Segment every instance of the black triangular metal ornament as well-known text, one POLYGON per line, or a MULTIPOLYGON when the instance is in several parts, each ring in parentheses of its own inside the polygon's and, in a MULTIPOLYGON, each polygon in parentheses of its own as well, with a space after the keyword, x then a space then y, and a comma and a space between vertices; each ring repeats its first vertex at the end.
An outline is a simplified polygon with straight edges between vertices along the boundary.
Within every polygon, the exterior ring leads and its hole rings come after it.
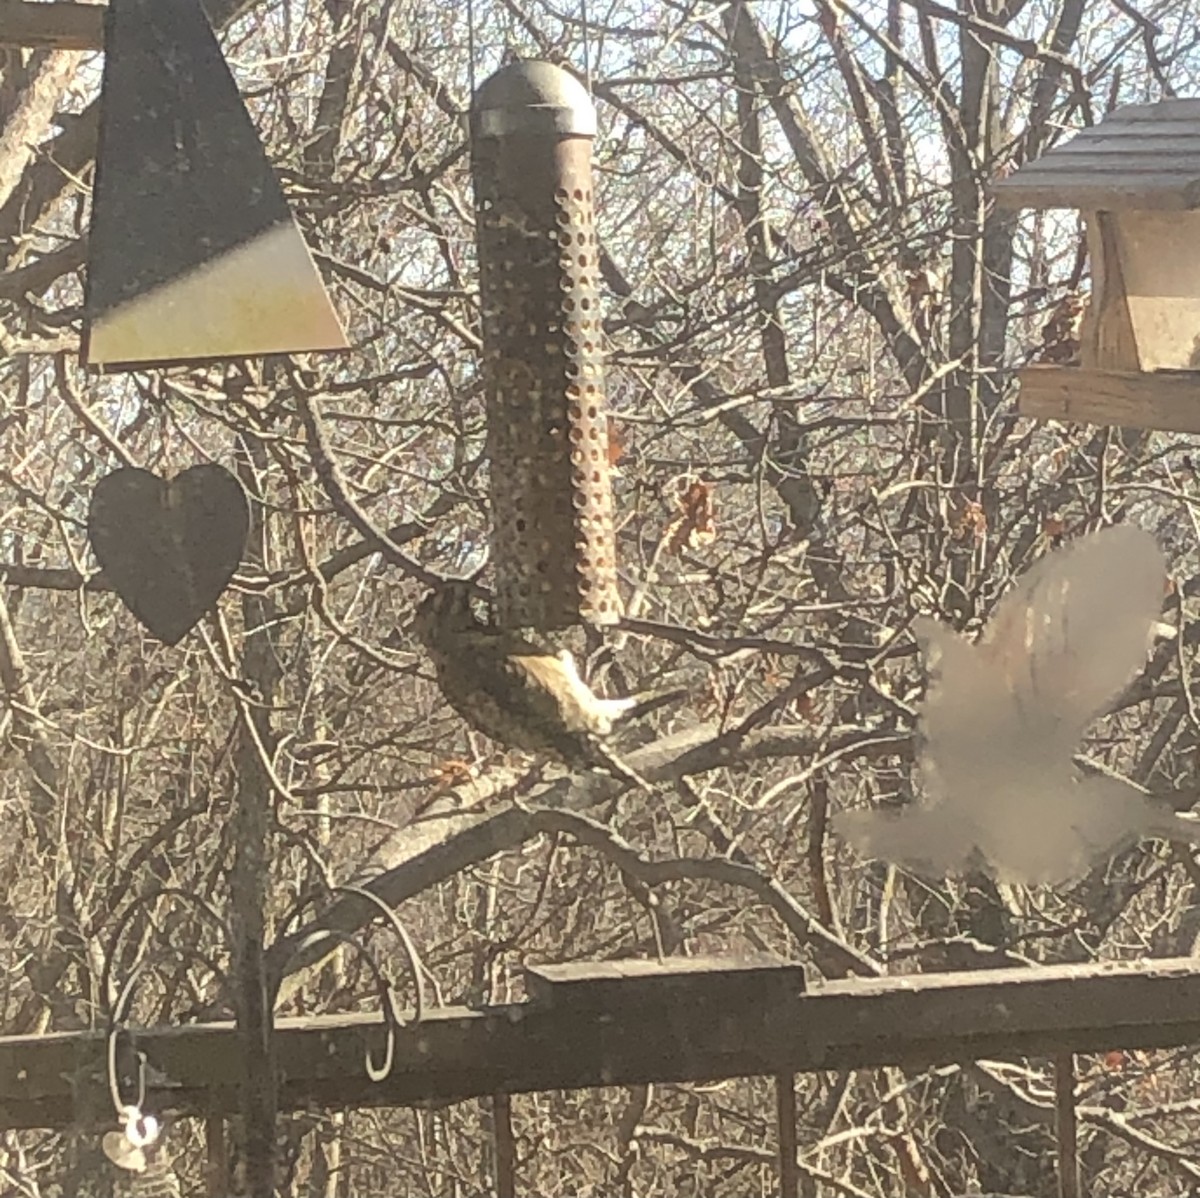
POLYGON ((105 59, 87 277, 84 363, 107 369, 193 360, 347 348, 346 337, 199 0, 110 0, 105 25, 105 59))

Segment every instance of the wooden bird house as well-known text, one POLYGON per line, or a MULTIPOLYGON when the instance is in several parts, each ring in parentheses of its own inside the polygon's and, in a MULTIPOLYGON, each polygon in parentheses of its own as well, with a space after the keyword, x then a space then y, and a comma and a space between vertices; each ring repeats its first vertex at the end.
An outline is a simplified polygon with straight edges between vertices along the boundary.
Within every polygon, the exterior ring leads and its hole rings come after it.
POLYGON ((1093 289, 1078 329, 1077 364, 1042 363, 1020 370, 1020 413, 1033 417, 1182 432, 1200 432, 1200 98, 1124 107, 994 185, 995 202, 1009 208, 1075 208, 1085 215, 1093 289))

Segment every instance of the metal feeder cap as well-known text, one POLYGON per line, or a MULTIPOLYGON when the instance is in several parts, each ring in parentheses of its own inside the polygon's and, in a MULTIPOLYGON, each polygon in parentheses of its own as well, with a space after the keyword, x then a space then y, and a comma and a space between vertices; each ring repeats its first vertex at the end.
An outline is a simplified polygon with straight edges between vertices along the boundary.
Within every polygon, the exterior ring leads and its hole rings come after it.
POLYGON ((596 110, 584 85, 567 71, 551 63, 535 60, 510 62, 477 87, 471 108, 471 127, 474 136, 499 138, 522 134, 595 137, 597 130, 596 110))

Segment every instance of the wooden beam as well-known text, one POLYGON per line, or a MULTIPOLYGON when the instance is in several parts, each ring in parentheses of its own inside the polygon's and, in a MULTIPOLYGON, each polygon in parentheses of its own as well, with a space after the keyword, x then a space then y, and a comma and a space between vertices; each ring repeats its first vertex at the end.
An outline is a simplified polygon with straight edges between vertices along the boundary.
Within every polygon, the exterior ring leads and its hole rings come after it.
POLYGON ((544 1008, 602 1011, 620 1014, 633 1005, 670 1004, 678 1000, 724 1007, 760 1002, 771 1002, 805 990, 805 966, 761 956, 736 958, 702 957, 584 962, 526 967, 525 976, 526 991, 533 1002, 544 1008))
POLYGON ((71 3, 60 0, 56 2, 26 2, 22 0, 0 0, 0 46, 20 46, 39 49, 78 50, 101 50, 103 46, 104 18, 107 5, 71 3))
POLYGON ((1078 367, 1045 365, 1028 367, 1019 371, 1020 389, 1017 408, 1021 415, 1039 419, 1200 434, 1200 372, 1164 371, 1152 373, 1121 372, 1078 367))
MULTIPOLYGON (((603 1008, 523 1003, 477 1011, 446 1009, 399 1033, 391 1076, 375 1084, 364 1073, 365 1050, 380 1058, 385 1033, 378 1015, 350 1015, 280 1020, 277 1035, 281 1111, 316 1106, 376 1107, 448 1102, 497 1094, 664 1082, 697 1082, 737 1077, 898 1065, 917 1067, 971 1060, 1200 1044, 1200 961, 1184 959, 847 980, 815 986, 804 993, 778 986, 767 1000, 690 1001, 683 981, 675 976, 670 1003, 629 1004, 617 1015, 610 1000, 603 1008)), ((0 1038, 0 1127, 106 1126, 114 1120, 104 1074, 104 1036, 98 1032, 0 1038)), ((146 1054, 155 1103, 186 1115, 235 1111, 241 1062, 232 1024, 203 1024, 136 1032, 137 1047, 146 1054)))

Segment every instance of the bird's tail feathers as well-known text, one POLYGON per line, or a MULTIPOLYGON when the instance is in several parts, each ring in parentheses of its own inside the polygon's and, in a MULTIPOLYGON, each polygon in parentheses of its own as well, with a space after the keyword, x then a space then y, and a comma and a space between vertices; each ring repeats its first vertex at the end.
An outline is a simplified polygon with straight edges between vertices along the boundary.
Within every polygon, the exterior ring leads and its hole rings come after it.
POLYGON ((606 713, 612 719, 619 719, 623 722, 639 720, 660 708, 680 701, 688 696, 690 690, 680 687, 646 692, 623 698, 598 700, 604 705, 606 713))

